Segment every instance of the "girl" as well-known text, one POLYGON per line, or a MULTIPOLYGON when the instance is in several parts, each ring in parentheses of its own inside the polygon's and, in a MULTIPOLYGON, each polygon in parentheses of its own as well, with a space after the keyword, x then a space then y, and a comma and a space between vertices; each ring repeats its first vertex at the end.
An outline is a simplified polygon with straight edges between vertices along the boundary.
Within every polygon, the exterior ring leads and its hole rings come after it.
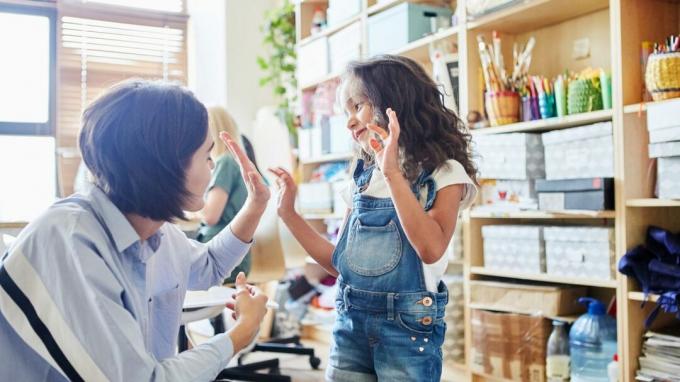
POLYGON ((419 65, 410 59, 396 56, 380 56, 364 62, 352 62, 346 71, 341 91, 341 101, 348 116, 348 130, 361 149, 353 172, 352 197, 338 243, 334 246, 319 235, 294 209, 295 185, 289 173, 280 168, 271 170, 282 188, 279 198, 279 215, 310 255, 330 273, 338 276, 337 319, 334 329, 334 342, 326 375, 330 381, 434 381, 440 379, 442 362, 441 348, 446 328, 443 317, 449 294, 441 280, 448 261, 443 255, 454 231, 459 210, 468 206, 476 194, 475 169, 469 155, 469 138, 460 119, 443 105, 442 96, 436 85, 419 65))

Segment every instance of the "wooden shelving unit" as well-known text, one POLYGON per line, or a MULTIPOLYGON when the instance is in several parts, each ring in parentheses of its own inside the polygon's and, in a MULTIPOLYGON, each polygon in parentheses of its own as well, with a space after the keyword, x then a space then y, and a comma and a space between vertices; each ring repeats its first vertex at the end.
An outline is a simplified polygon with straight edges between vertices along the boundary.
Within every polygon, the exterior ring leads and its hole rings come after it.
MULTIPOLYGON (((470 131, 473 136, 522 132, 538 133, 606 121, 612 121, 615 152, 615 210, 596 212, 584 211, 489 213, 473 209, 463 214, 464 258, 462 262, 465 281, 465 294, 469 296, 469 281, 478 279, 525 280, 536 282, 586 286, 591 295, 604 299, 616 296, 621 381, 633 382, 638 365, 645 319, 655 306, 656 296, 650 296, 642 308, 644 297, 635 282, 618 273, 614 280, 595 280, 497 271, 484 268, 481 226, 491 224, 559 224, 615 227, 616 237, 616 262, 628 250, 643 242, 647 227, 652 224, 675 231, 680 231, 680 200, 656 200, 653 195, 653 164, 647 153, 646 109, 650 103, 642 98, 642 75, 640 65, 640 48, 642 40, 659 41, 680 29, 680 2, 664 0, 524 0, 473 20, 460 13, 457 26, 420 39, 392 52, 412 58, 421 63, 426 70, 431 70, 428 51, 430 44, 445 42, 457 47, 460 82, 459 112, 463 119, 472 110, 483 111, 483 92, 476 38, 480 33, 488 39, 492 30, 502 33, 505 63, 512 62, 512 43, 523 44, 533 35, 537 43, 533 53, 531 73, 553 77, 567 69, 579 71, 589 67, 610 69, 612 74, 613 109, 470 131), (589 38, 590 54, 584 59, 573 59, 574 40, 589 38)), ((471 349, 470 320, 472 308, 468 299, 465 313, 466 333, 466 364, 444 364, 444 380, 467 381, 504 381, 495 377, 474 372, 469 368, 471 349)), ((369 17, 405 1, 397 0, 376 4, 376 0, 364 0, 362 11, 356 18, 362 29, 362 53, 366 57, 367 25, 369 17)), ((337 72, 312 83, 302 85, 300 91, 312 89, 320 83, 338 77, 337 72)), ((654 325, 679 324, 672 318, 662 314, 654 325)), ((303 172, 307 172, 327 158, 303 162, 303 172)), ((303 0, 298 10, 300 16, 312 17, 303 0)), ((466 0, 457 0, 459 9, 466 10, 466 0)), ((342 26, 324 33, 331 34, 340 30, 342 26)), ((304 21, 299 25, 308 26, 310 21, 304 21)))

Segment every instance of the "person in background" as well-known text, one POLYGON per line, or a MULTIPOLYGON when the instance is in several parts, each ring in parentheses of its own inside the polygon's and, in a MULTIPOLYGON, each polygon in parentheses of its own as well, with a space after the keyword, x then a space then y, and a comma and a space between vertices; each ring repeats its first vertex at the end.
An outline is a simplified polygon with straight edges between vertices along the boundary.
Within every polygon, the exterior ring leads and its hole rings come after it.
POLYGON ((236 322, 226 334, 219 334, 193 349, 177 354, 177 342, 184 296, 187 290, 203 290, 222 283, 249 250, 254 233, 270 197, 270 192, 259 174, 238 145, 225 132, 219 136, 232 152, 245 184, 245 202, 227 227, 205 244, 187 238, 172 221, 185 218, 184 211, 199 211, 204 205, 203 198, 211 178, 213 137, 208 131, 208 112, 191 92, 180 86, 164 82, 134 80, 116 84, 86 108, 83 114, 79 143, 84 161, 93 176, 94 184, 90 192, 70 196, 54 204, 41 216, 27 226, 0 259, 0 381, 212 381, 233 356, 253 341, 266 311, 267 297, 255 288, 247 286, 245 275, 241 272, 236 279, 235 303, 226 305, 235 311, 236 322))

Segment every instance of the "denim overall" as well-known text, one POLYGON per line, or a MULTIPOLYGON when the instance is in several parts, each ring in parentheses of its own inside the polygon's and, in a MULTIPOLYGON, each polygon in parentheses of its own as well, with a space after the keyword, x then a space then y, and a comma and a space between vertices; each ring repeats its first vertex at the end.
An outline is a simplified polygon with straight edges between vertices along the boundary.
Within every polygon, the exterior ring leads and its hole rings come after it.
MULTIPOLYGON (((399 221, 395 207, 390 198, 376 198, 360 194, 369 184, 373 166, 364 169, 364 163, 360 159, 354 174, 357 191, 353 197, 353 208, 333 254, 333 264, 339 273, 336 306, 338 317, 333 330, 333 343, 326 378, 332 381, 440 381, 442 358, 441 348, 447 328, 443 320, 448 293, 444 284, 440 282, 437 293, 427 292, 421 260, 409 242, 399 221)), ((426 210, 431 209, 435 196, 435 186, 430 174, 422 173, 411 188, 418 198, 421 187, 428 186, 426 210)))

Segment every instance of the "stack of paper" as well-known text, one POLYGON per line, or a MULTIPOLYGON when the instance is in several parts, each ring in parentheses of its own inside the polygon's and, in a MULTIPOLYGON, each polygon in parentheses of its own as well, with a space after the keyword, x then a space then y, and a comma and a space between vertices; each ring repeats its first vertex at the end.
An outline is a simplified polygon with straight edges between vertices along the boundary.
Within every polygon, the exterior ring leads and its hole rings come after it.
POLYGON ((656 332, 649 331, 645 334, 644 339, 642 354, 639 358, 640 368, 637 373, 636 380, 641 381, 650 382, 655 381, 680 382, 680 328, 676 328, 672 331, 656 332))

